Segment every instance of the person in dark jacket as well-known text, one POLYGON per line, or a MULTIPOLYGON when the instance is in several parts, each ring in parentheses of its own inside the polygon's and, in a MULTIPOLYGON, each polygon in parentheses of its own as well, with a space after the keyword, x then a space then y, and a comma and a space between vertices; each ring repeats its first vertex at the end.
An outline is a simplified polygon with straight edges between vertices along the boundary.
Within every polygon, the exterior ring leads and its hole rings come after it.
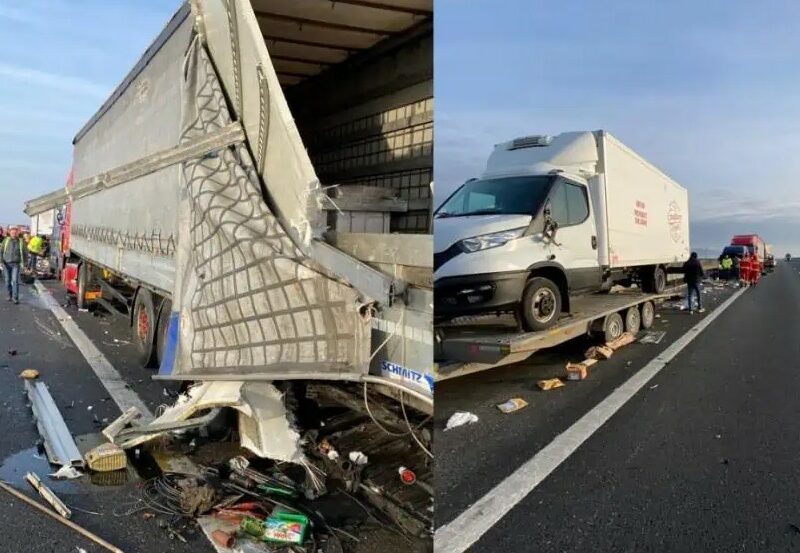
POLYGON ((12 301, 17 305, 19 302, 19 286, 20 268, 24 265, 26 257, 26 248, 23 238, 19 236, 19 229, 16 227, 10 227, 8 231, 8 236, 2 241, 2 249, 0 252, 4 269, 5 281, 8 294, 8 301, 12 301))
POLYGON ((705 275, 703 269, 696 252, 692 252, 689 259, 683 265, 684 279, 687 285, 687 302, 690 313, 693 312, 692 297, 695 294, 697 299, 698 312, 702 314, 705 310, 702 307, 699 284, 705 275))

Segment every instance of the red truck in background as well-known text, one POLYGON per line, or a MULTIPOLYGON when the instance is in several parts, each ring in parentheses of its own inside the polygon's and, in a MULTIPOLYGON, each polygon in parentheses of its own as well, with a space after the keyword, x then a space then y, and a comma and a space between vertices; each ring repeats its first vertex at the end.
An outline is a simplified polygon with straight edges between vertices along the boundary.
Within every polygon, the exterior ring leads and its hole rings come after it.
POLYGON ((734 235, 731 241, 731 245, 745 246, 748 250, 751 256, 757 261, 761 274, 764 274, 764 266, 766 250, 766 245, 763 239, 758 234, 745 234, 743 235, 734 235))

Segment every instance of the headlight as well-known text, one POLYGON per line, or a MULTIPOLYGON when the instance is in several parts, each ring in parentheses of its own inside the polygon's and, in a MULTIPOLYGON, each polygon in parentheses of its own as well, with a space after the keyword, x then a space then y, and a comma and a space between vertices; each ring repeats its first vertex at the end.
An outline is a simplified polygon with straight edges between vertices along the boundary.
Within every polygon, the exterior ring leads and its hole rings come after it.
POLYGON ((502 246, 514 239, 520 238, 525 232, 527 227, 520 228, 478 236, 462 240, 459 244, 462 250, 466 253, 470 253, 491 248, 502 246))

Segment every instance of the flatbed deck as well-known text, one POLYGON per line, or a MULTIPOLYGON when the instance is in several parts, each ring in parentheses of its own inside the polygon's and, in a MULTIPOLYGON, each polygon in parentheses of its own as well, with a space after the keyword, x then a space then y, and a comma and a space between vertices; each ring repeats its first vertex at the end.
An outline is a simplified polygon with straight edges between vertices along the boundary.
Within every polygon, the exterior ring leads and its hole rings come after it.
POLYGON ((438 335, 436 377, 440 381, 524 360, 537 351, 555 346, 591 331, 594 323, 613 313, 619 312, 648 301, 657 303, 679 294, 680 288, 673 288, 661 294, 649 294, 636 291, 622 291, 606 294, 594 294, 573 298, 573 310, 549 330, 536 332, 521 332, 512 324, 503 324, 503 320, 497 317, 471 319, 467 323, 440 326, 438 335))

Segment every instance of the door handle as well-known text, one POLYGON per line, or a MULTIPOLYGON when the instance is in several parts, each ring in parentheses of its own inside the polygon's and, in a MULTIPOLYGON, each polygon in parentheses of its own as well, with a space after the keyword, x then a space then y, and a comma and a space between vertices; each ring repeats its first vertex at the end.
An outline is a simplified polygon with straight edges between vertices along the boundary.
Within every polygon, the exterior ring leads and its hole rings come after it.
POLYGON ((597 237, 593 235, 591 238, 591 243, 592 249, 596 250, 597 248, 597 237))

